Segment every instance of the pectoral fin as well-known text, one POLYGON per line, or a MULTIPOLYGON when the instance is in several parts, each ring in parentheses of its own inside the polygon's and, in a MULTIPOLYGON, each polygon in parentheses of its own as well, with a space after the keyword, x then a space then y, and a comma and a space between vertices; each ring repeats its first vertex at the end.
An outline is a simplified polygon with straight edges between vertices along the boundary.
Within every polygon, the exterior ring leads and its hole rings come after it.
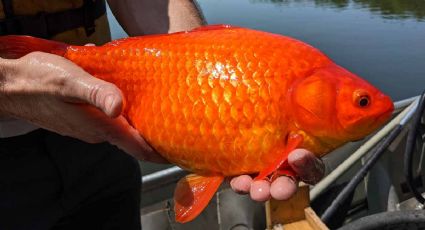
POLYGON ((192 220, 199 215, 202 211, 208 204, 211 199, 223 181, 224 177, 220 175, 202 176, 194 174, 190 174, 180 180, 177 185, 175 190, 174 199, 175 207, 174 205, 175 217, 177 222, 184 223, 192 220))
POLYGON ((271 178, 272 181, 278 177, 281 176, 285 176, 293 178, 297 178, 297 174, 295 172, 290 166, 287 160, 285 160, 281 166, 274 172, 271 178))
POLYGON ((296 148, 300 146, 303 141, 303 137, 301 135, 297 134, 291 134, 288 138, 287 144, 286 147, 278 157, 275 161, 266 168, 259 173, 259 175, 253 180, 260 180, 264 179, 271 174, 275 172, 279 169, 281 173, 285 174, 286 173, 290 174, 291 170, 287 169, 289 170, 283 171, 286 169, 280 168, 287 159, 289 153, 296 149, 296 148))

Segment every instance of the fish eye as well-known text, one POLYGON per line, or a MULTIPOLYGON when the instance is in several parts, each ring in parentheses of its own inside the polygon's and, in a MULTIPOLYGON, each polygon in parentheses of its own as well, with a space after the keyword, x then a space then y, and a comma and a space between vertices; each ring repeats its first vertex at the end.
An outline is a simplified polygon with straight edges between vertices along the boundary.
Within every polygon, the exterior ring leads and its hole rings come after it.
POLYGON ((369 94, 363 90, 359 90, 355 92, 354 93, 354 101, 355 105, 361 108, 365 108, 369 106, 371 102, 371 100, 369 94))
POLYGON ((367 96, 361 96, 358 100, 358 105, 363 108, 363 107, 367 107, 369 105, 370 101, 369 97, 367 96))

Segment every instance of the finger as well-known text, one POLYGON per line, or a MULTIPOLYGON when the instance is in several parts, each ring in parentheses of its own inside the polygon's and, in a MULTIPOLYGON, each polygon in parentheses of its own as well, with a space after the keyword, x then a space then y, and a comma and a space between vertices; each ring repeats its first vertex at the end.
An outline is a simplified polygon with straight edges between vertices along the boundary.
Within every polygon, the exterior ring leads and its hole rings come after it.
POLYGON ((273 198, 277 200, 286 200, 293 196, 296 193, 297 189, 297 184, 294 180, 290 178, 285 176, 281 176, 276 179, 276 180, 272 182, 270 189, 270 193, 273 198))
POLYGON ((250 193, 251 199, 257 201, 262 202, 266 201, 270 199, 270 184, 268 181, 264 180, 258 180, 260 181, 255 181, 251 184, 250 193))
POLYGON ((68 83, 63 87, 64 93, 69 94, 74 97, 90 104, 96 107, 104 112, 107 116, 112 117, 117 117, 121 112, 123 105, 123 101, 121 91, 114 85, 108 82, 96 78, 81 70, 78 75, 71 76, 67 79, 68 83))
POLYGON ((127 120, 122 116, 117 117, 119 118, 114 119, 114 124, 111 129, 108 133, 113 133, 113 135, 107 137, 107 141, 116 146, 137 159, 142 160, 149 161, 157 163, 168 163, 168 161, 151 148, 141 136, 138 131, 128 124, 127 120))
POLYGON ((325 169, 323 162, 312 153, 307 150, 303 149, 295 149, 288 157, 288 162, 292 169, 297 173, 301 180, 305 182, 310 184, 314 184, 318 182, 323 178, 325 169))
POLYGON ((233 190, 237 193, 242 194, 246 194, 250 192, 251 185, 252 181, 252 179, 250 176, 246 175, 242 175, 234 178, 230 181, 230 185, 232 189, 233 190))
POLYGON ((60 108, 56 114, 58 114, 56 122, 49 122, 47 125, 43 123, 39 124, 40 126, 66 136, 69 136, 91 143, 109 142, 137 159, 150 161, 158 163, 169 163, 149 146, 141 136, 138 131, 131 126, 123 116, 120 116, 114 119, 109 118, 103 113, 97 109, 89 105, 83 105, 66 103, 57 101, 59 104, 53 105, 53 108, 60 108), (77 128, 82 126, 84 129, 77 128), (62 116, 66 117, 66 119, 60 117, 62 116), (67 115, 72 114, 72 116, 67 115))

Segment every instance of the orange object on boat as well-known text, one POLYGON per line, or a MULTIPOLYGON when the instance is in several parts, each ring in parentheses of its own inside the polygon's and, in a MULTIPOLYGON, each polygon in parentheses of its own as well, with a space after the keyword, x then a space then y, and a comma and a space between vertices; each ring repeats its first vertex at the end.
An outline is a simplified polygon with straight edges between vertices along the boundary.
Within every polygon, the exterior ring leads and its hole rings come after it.
POLYGON ((375 130, 387 121, 393 110, 393 104, 390 98, 368 83, 334 63, 320 51, 300 41, 285 36, 232 26, 219 25, 202 27, 188 32, 127 38, 114 41, 100 47, 82 46, 72 46, 56 42, 21 36, 0 36, 0 55, 11 58, 17 58, 31 51, 43 51, 60 55, 72 61, 94 76, 115 84, 121 89, 125 99, 125 106, 122 112, 152 147, 171 162, 194 173, 179 181, 175 194, 176 221, 187 222, 193 219, 205 208, 225 177, 246 174, 260 173, 256 179, 263 179, 282 167, 288 167, 285 163, 288 154, 296 148, 305 148, 321 156, 349 141, 361 139, 375 130))

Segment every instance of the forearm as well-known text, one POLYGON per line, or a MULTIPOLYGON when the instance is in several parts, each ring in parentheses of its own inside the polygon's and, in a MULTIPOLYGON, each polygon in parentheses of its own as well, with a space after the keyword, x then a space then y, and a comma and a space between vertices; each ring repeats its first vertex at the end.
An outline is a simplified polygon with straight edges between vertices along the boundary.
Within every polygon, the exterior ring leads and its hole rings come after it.
POLYGON ((7 73, 9 72, 9 67, 8 60, 6 59, 4 59, 0 57, 0 89, 1 89, 5 78, 7 73))
POLYGON ((199 11, 194 0, 108 0, 110 7, 118 21, 129 35, 132 36, 147 34, 168 33, 180 31, 189 30, 204 24, 202 15, 199 11))
POLYGON ((14 69, 12 64, 12 60, 11 60, 0 58, 0 118, 8 116, 8 114, 6 109, 7 99, 6 90, 8 83, 8 78, 10 81, 10 76, 12 73, 14 69))

